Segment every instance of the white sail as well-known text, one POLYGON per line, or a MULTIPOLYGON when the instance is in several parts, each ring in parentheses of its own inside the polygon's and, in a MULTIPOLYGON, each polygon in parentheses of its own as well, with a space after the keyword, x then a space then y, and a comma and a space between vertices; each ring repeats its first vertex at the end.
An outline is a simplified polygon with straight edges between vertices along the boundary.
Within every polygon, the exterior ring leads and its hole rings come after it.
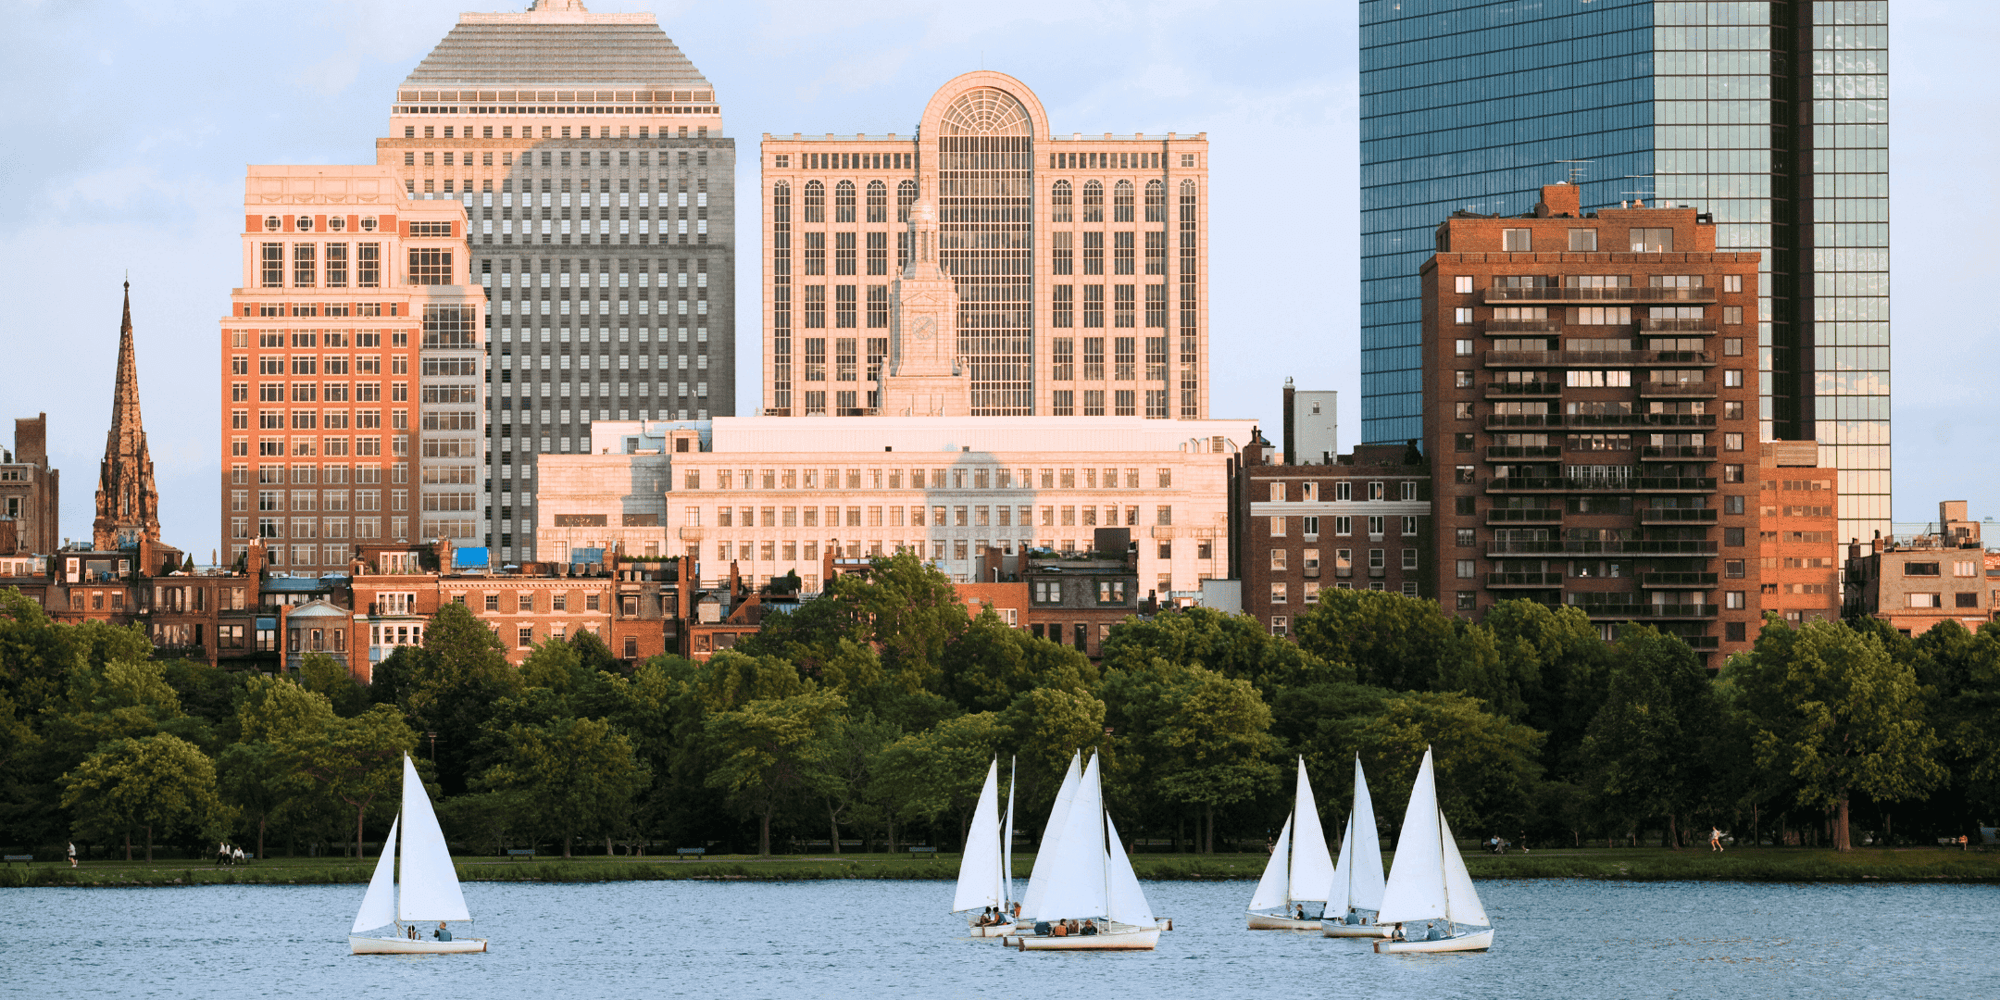
POLYGON ((1014 822, 1015 791, 1018 775, 1018 764, 1017 759, 1010 763, 1010 780, 1006 811, 1001 830, 1002 847, 1001 860, 1001 883, 1003 901, 1012 901, 1012 893, 1014 822))
POLYGON ((1036 859, 1022 903, 1024 916, 1039 913, 1039 907, 1048 885, 1048 869, 1046 861, 1055 853, 1081 778, 1080 752, 1073 756, 1054 802, 1048 823, 1039 844, 1036 859))
POLYGON ((1343 834, 1341 851, 1328 889, 1324 912, 1328 919, 1337 920, 1356 904, 1352 902, 1350 872, 1353 866, 1355 818, 1351 813, 1343 834))
POLYGON ((1138 879, 1113 822, 1107 813, 1105 817, 1109 855, 1109 883, 1107 915, 1112 921, 1142 927, 1154 927, 1156 922, 1138 879))
POLYGON ((1247 909, 1253 911, 1279 908, 1287 905, 1288 865, 1292 827, 1292 818, 1288 817, 1273 847, 1269 860, 1247 909))
POLYGON ((1054 851, 1038 860, 1037 875, 1046 864, 1049 877, 1037 908, 1029 914, 1038 919, 1077 919, 1105 915, 1108 908, 1108 878, 1101 793, 1100 758, 1094 755, 1078 785, 1054 851))
POLYGON ((1294 825, 1290 863, 1289 894, 1291 900, 1324 901, 1334 868, 1302 756, 1298 763, 1293 820, 1294 825))
POLYGON ((412 823, 404 832, 398 913, 403 921, 470 920, 449 851, 427 794, 411 759, 404 755, 403 816, 412 823))
POLYGON ((996 759, 991 762, 973 815, 962 854, 961 868, 951 909, 955 912, 980 907, 998 907, 1004 902, 1000 882, 1000 848, 996 759))
POLYGON ((395 893, 394 874, 400 816, 394 820, 382 847, 379 859, 351 931, 353 935, 387 925, 395 920, 395 893))
POLYGON ((1353 807, 1350 816, 1347 838, 1343 842, 1342 858, 1347 863, 1343 881, 1347 899, 1341 913, 1348 907, 1365 910, 1377 910, 1381 906, 1385 885, 1378 827, 1362 765, 1357 754, 1354 765, 1355 778, 1353 807))
POLYGON ((1437 803, 1431 753, 1427 747, 1412 790, 1378 915, 1378 923, 1386 924, 1446 918, 1446 910, 1440 815, 1437 803))
POLYGON ((1444 867, 1443 871, 1446 900, 1446 917, 1456 925, 1490 926, 1491 922, 1484 909, 1444 817, 1440 814, 1439 819, 1444 867))

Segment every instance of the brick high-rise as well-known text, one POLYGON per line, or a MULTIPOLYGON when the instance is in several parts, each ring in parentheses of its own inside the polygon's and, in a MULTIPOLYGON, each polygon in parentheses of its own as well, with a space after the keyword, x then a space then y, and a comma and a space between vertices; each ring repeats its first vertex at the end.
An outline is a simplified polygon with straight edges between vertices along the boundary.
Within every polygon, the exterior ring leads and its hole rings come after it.
POLYGON ((466 13, 396 91, 387 137, 377 141, 378 163, 397 172, 410 198, 459 201, 469 216, 473 275, 488 291, 494 379, 483 473, 489 534, 499 561, 527 559, 534 551, 536 455, 586 449, 592 420, 700 419, 734 415, 734 140, 724 137, 716 91, 648 13, 591 13, 577 0, 536 0, 525 13, 466 13))
POLYGON ((1619 208, 1583 213, 1574 185, 1550 185, 1531 217, 1503 218, 1457 213, 1435 230, 1437 252, 1421 268, 1426 453, 1434 464, 1439 595, 1447 610, 1477 616, 1501 599, 1517 597, 1583 607, 1611 635, 1617 622, 1640 621, 1676 632, 1705 654, 1733 652, 1753 637, 1759 613, 1756 313, 1759 253, 1716 250, 1714 223, 1693 209, 1619 208), (1718 571, 1721 560, 1740 561, 1745 576, 1726 580, 1718 571))

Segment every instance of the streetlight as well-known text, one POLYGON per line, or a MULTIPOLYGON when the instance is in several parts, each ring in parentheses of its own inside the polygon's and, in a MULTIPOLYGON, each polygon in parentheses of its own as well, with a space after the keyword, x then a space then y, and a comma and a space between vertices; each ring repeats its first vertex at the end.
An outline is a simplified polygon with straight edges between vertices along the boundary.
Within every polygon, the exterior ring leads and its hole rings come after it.
POLYGON ((435 731, 430 731, 426 734, 430 740, 432 761, 435 765, 436 758, 436 744, 438 733, 435 731))

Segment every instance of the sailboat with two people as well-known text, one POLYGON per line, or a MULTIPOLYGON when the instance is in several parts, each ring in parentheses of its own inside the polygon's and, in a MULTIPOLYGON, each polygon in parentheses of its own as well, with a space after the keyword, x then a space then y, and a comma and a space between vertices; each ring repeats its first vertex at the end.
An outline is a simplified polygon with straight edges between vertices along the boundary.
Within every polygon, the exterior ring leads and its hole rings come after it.
POLYGON ((349 937, 352 954, 434 954, 486 952, 486 939, 454 937, 446 922, 471 920, 443 834, 423 785, 410 758, 405 753, 401 810, 393 822, 349 937), (384 937, 363 934, 394 925, 396 936, 384 937), (401 879, 397 879, 398 827, 401 827, 401 879), (418 925, 437 922, 429 935, 418 925))
POLYGON ((1040 895, 1022 914, 1034 922, 1031 931, 1003 937, 1003 945, 1011 944, 1021 950, 1056 951, 1153 950, 1167 922, 1154 917, 1115 826, 1103 806, 1100 757, 1093 755, 1074 791, 1059 836, 1038 855, 1035 875, 1048 875, 1040 895))
POLYGON ((1385 884, 1378 831, 1370 794, 1358 754, 1354 762, 1354 789, 1353 802, 1330 887, 1321 924, 1323 934, 1328 937, 1374 938, 1386 933, 1376 917, 1381 906, 1385 884))
POLYGON ((1495 934, 1438 803, 1431 749, 1427 747, 1413 788, 1377 918, 1379 924, 1393 926, 1387 939, 1374 942, 1376 953, 1483 951, 1491 947, 1495 934))
POLYGON ((1280 832, 1264 872, 1248 906, 1248 929, 1313 930, 1321 928, 1320 914, 1324 909, 1335 872, 1302 756, 1298 759, 1294 808, 1280 832))
POLYGON ((969 935, 978 938, 1000 938, 1014 931, 1014 918, 1010 910, 1012 899, 1012 831, 1014 799, 1011 774, 1007 804, 1004 819, 999 814, 996 755, 989 768, 966 838, 952 908, 953 912, 965 912, 979 907, 981 915, 969 921, 969 935))

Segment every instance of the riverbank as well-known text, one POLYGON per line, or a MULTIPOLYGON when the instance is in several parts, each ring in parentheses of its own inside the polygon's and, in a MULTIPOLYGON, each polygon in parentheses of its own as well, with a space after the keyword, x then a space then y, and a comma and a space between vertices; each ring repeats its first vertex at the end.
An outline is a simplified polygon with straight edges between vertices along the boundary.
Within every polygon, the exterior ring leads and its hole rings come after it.
MULTIPOLYGON (((1901 882, 2000 883, 2000 852, 1923 849, 1860 849, 1844 855, 1821 849, 1742 848, 1724 852, 1619 848, 1466 855, 1469 873, 1481 879, 1596 879, 1630 881, 1901 882)), ((953 853, 919 859, 878 854, 759 857, 727 855, 689 861, 671 857, 542 857, 504 860, 481 856, 458 856, 458 876, 465 882, 580 882, 644 880, 787 881, 838 879, 946 880, 956 878, 959 857, 953 853)), ((146 887, 229 884, 362 884, 370 878, 375 862, 320 858, 277 858, 230 868, 194 861, 92 861, 72 870, 62 860, 0 867, 0 886, 146 887)), ((1266 859, 1252 854, 1141 855, 1132 858, 1141 879, 1207 881, 1256 879, 1266 859)), ((1027 878, 1034 855, 1016 854, 1016 877, 1027 878)))

